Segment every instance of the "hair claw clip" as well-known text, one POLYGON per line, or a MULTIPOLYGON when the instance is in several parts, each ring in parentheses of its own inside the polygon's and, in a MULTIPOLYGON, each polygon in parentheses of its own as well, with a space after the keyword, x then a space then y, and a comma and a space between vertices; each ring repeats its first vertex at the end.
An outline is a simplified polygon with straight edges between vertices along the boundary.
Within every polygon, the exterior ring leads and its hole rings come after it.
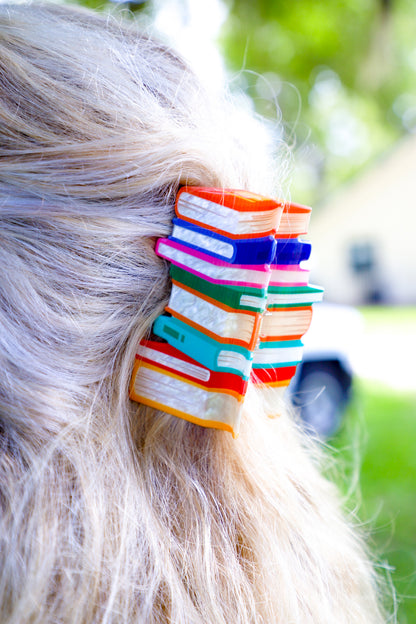
POLYGON ((164 341, 140 341, 130 388, 130 398, 198 424, 230 431, 237 436, 243 402, 249 379, 259 387, 284 388, 288 385, 301 359, 303 346, 301 339, 311 322, 312 304, 322 298, 322 288, 308 285, 309 272, 299 265, 310 256, 311 244, 297 237, 306 233, 311 208, 294 204, 285 204, 249 192, 197 187, 184 187, 178 192, 172 234, 167 238, 158 239, 156 253, 171 263, 172 290, 165 311, 153 324, 153 333, 164 341))
POLYGON ((218 259, 226 261, 232 264, 241 265, 263 265, 270 264, 275 256, 276 250, 276 241, 275 237, 271 235, 259 238, 237 239, 230 238, 218 233, 213 230, 208 230, 185 220, 174 218, 173 221, 174 226, 172 234, 169 238, 183 244, 187 245, 193 249, 209 254, 218 259))
POLYGON ((270 277, 270 272, 269 265, 235 265, 193 248, 173 240, 161 238, 156 245, 156 253, 177 266, 205 279, 213 281, 218 284, 223 284, 267 288, 270 277))
POLYGON ((242 239, 247 238, 255 238, 275 234, 279 225, 284 207, 283 203, 246 191, 199 187, 184 187, 178 192, 175 209, 177 217, 204 228, 232 238, 242 239))
POLYGON ((229 372, 240 375, 244 378, 249 378, 251 368, 252 352, 247 349, 235 344, 224 344, 220 343, 177 318, 161 315, 156 320, 153 326, 153 332, 158 336, 165 339, 171 345, 179 349, 185 354, 212 370, 220 372, 229 372))

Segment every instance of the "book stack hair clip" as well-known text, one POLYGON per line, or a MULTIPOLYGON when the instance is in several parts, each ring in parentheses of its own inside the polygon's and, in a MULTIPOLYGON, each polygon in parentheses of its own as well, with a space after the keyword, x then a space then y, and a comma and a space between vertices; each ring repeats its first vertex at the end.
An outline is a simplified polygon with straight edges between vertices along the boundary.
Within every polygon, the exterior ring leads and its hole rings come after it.
POLYGON ((299 265, 310 256, 311 245, 299 239, 299 235, 306 234, 310 215, 310 208, 272 200, 250 192, 198 187, 182 187, 177 196, 172 234, 167 238, 158 239, 156 253, 170 262, 172 290, 165 312, 153 323, 153 333, 158 339, 140 341, 130 386, 130 398, 206 427, 229 430, 235 438, 238 434, 243 402, 250 378, 259 387, 286 387, 294 374, 302 352, 301 338, 311 323, 312 304, 322 298, 322 289, 308 284, 308 272, 299 265))

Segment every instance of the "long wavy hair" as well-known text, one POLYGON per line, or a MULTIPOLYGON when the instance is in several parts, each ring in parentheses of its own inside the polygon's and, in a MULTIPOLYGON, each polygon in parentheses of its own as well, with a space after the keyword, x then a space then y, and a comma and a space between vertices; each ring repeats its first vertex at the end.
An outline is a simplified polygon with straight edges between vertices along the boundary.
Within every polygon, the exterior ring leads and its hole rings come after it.
POLYGON ((202 428, 128 399, 127 390, 137 344, 166 304, 169 288, 167 266, 154 252, 155 238, 169 233, 176 191, 183 184, 245 188, 270 193, 273 165, 237 133, 229 102, 214 102, 180 58, 169 47, 119 21, 61 5, 2 5, 0 11, 0 500, 1 507, 0 622, 10 624, 155 623, 190 624, 306 623, 368 624, 386 621, 378 605, 376 577, 356 529, 343 517, 335 488, 321 475, 318 451, 310 449, 287 412, 270 421, 253 390, 248 397, 239 439, 226 433, 202 428))

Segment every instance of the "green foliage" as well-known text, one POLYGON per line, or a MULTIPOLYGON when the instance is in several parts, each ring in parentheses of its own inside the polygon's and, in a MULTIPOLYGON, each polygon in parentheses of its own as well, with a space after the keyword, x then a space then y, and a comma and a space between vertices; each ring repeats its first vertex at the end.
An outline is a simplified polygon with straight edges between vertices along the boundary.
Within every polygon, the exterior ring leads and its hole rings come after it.
POLYGON ((327 3, 316 0, 261 0, 255 3, 248 0, 229 1, 230 15, 222 32, 221 43, 230 68, 240 76, 240 85, 252 96, 258 112, 275 120, 281 113, 289 137, 296 136, 299 177, 294 189, 301 193, 300 201, 315 200, 358 171, 376 155, 390 146, 403 131, 412 131, 416 126, 416 99, 414 87, 416 76, 416 49, 414 39, 416 27, 416 4, 408 0, 385 1, 375 0, 339 0, 327 3))
MULTIPOLYGON (((342 492, 349 493, 351 483, 360 484, 349 503, 349 508, 358 509, 358 514, 365 527, 370 533, 370 546, 380 562, 389 565, 391 579, 397 592, 399 624, 413 624, 416 620, 416 444, 416 385, 412 392, 401 392, 390 389, 383 383, 358 379, 355 384, 354 398, 348 409, 342 430, 331 442, 335 450, 334 456, 337 467, 345 469, 346 474, 338 478, 342 492), (360 468, 360 475, 355 473, 360 468)), ((366 334, 382 341, 384 335, 394 335, 400 345, 416 333, 416 307, 373 307, 361 308, 366 334)), ((386 358, 396 358, 394 353, 386 354, 386 358)))
MULTIPOLYGON (((373 158, 393 144, 402 133, 416 130, 416 48, 414 36, 416 29, 416 3, 411 0, 333 0, 329 3, 318 0, 222 0, 230 11, 218 39, 227 64, 234 77, 232 84, 245 91, 253 100, 257 111, 275 122, 283 120, 287 141, 295 146, 295 175, 292 196, 300 201, 314 202, 367 165, 373 158)), ((132 16, 134 12, 153 16, 169 4, 186 20, 191 11, 187 0, 166 0, 162 3, 152 0, 143 3, 125 2, 120 7, 105 0, 78 0, 79 4, 132 16)), ((201 4, 201 11, 209 12, 212 0, 201 4)))
POLYGON ((273 71, 280 73, 297 85, 303 95, 307 96, 311 79, 317 67, 330 64, 333 70, 342 75, 347 86, 354 87, 356 80, 355 69, 367 51, 372 25, 378 8, 374 0, 336 2, 324 3, 317 0, 307 0, 270 2, 266 0, 259 2, 237 0, 232 5, 230 18, 224 31, 224 42, 226 42, 226 53, 234 69, 240 69, 244 60, 245 66, 252 70, 260 72, 273 71))
POLYGON ((360 486, 362 503, 359 510, 360 518, 370 531, 372 547, 379 558, 391 568, 391 578, 395 587, 399 604, 398 613, 398 624, 410 624, 416 621, 416 523, 415 519, 416 499, 415 487, 416 479, 416 395, 388 391, 385 387, 360 380, 355 386, 355 398, 347 413, 344 428, 332 443, 337 450, 337 462, 341 464, 351 459, 356 442, 360 438, 358 454, 361 458, 360 486))

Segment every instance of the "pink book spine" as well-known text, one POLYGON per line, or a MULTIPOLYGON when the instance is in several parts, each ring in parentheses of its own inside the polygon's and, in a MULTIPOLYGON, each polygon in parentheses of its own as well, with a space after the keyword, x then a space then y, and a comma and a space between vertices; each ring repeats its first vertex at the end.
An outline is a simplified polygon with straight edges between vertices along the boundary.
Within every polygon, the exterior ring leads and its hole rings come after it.
POLYGON ((271 270, 271 274, 269 286, 306 286, 308 283, 310 272, 308 269, 299 268, 299 265, 270 265, 271 270))
POLYGON ((161 255, 158 250, 160 242, 173 248, 193 256, 211 264, 218 266, 227 267, 227 268, 244 269, 263 272, 265 271, 269 271, 269 265, 243 265, 233 264, 215 257, 209 254, 206 254, 195 249, 191 248, 176 241, 171 240, 167 238, 162 238, 158 240, 156 247, 156 254, 161 255))
POLYGON ((244 287, 267 288, 269 283, 271 274, 269 265, 234 265, 198 251, 166 238, 162 238, 157 241, 155 252, 158 256, 162 257, 190 273, 216 284, 231 285, 244 287), (190 264, 192 261, 192 257, 196 258, 214 266, 221 268, 228 268, 237 274, 245 270, 257 273, 256 281, 249 281, 237 279, 227 279, 215 278, 199 271, 195 269, 189 264, 184 264, 175 259, 171 258, 169 254, 160 251, 160 247, 162 244, 186 254, 189 258, 190 264))

